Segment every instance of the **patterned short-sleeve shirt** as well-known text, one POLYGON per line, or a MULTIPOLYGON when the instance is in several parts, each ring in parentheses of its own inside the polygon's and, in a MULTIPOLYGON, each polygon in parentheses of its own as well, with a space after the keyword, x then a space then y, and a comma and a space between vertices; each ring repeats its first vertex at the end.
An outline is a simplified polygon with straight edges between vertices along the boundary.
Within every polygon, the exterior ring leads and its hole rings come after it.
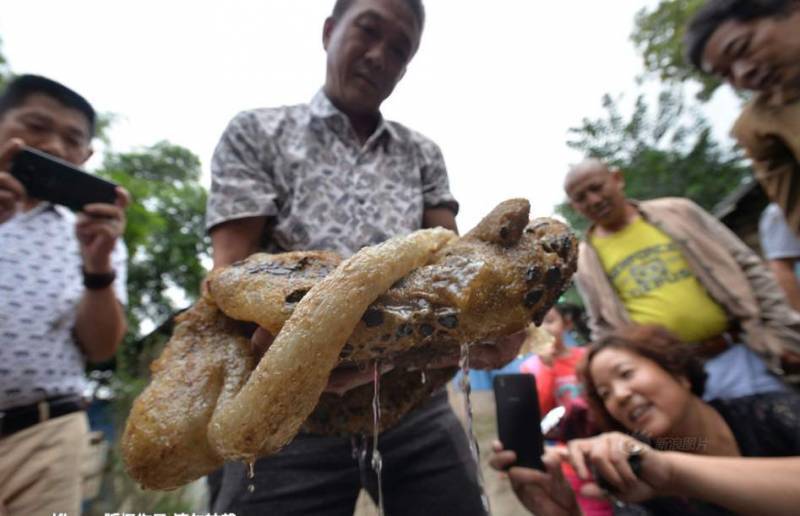
MULTIPOLYGON (((84 292, 81 270, 82 262, 75 232, 75 215, 65 208, 42 203, 32 210, 18 214, 10 220, 0 225, 0 410, 37 402, 45 398, 71 394, 82 394, 85 387, 85 359, 72 335, 79 303, 84 292)), ((113 286, 118 300, 126 304, 126 249, 119 241, 112 255, 112 264, 118 274, 113 286)))
POLYGON ((270 252, 316 249, 334 250, 346 256, 367 245, 373 245, 394 236, 408 233, 421 228, 424 208, 445 206, 457 213, 458 205, 450 192, 445 164, 438 146, 423 136, 397 123, 382 119, 373 135, 362 146, 346 118, 320 90, 309 104, 242 112, 230 122, 215 151, 212 162, 212 182, 206 222, 209 229, 222 222, 256 216, 267 216, 266 250, 270 252))

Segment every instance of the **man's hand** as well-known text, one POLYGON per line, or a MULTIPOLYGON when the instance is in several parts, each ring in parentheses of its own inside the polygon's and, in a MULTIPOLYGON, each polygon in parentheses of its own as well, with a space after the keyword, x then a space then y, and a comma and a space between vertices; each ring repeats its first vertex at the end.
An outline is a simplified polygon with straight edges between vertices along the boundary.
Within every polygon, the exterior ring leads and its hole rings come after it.
MULTIPOLYGON (((341 396, 350 390, 363 385, 373 383, 375 376, 375 372, 374 367, 369 367, 363 370, 355 367, 340 367, 334 369, 330 375, 324 392, 334 393, 341 396)), ((390 371, 394 368, 393 364, 385 364, 381 363, 379 374, 382 375, 390 371)))
POLYGON ((526 334, 524 330, 508 336, 502 337, 496 341, 493 345, 486 345, 480 344, 470 348, 469 361, 469 366, 474 369, 482 369, 487 370, 500 369, 516 358, 525 339, 526 334))
POLYGON ((18 209, 18 206, 26 196, 25 190, 22 184, 13 177, 9 172, 13 158, 24 146, 24 142, 17 138, 10 140, 0 147, 0 224, 4 223, 12 218, 18 209))
MULTIPOLYGON (((330 392, 342 396, 348 391, 362 385, 372 383, 374 379, 374 368, 370 367, 363 370, 355 367, 339 367, 331 371, 328 382, 324 392, 330 392)), ((251 340, 251 344, 254 354, 259 360, 271 345, 274 340, 274 336, 263 328, 258 328, 254 333, 251 340)), ((381 364, 380 375, 393 370, 393 364, 381 364)))
MULTIPOLYGON (((522 331, 508 336, 499 338, 494 344, 478 344, 470 346, 469 351, 469 361, 468 366, 473 369, 493 370, 502 368, 516 358, 525 339, 526 333, 523 329, 522 331)), ((427 364, 427 367, 432 369, 458 366, 460 357, 453 355, 436 359, 427 364)))
POLYGON ((126 221, 124 210, 131 198, 128 193, 123 187, 117 187, 117 198, 115 204, 95 203, 86 205, 79 215, 76 225, 76 234, 80 244, 81 253, 85 270, 90 273, 106 273, 112 271, 111 254, 118 239, 124 232, 126 221))

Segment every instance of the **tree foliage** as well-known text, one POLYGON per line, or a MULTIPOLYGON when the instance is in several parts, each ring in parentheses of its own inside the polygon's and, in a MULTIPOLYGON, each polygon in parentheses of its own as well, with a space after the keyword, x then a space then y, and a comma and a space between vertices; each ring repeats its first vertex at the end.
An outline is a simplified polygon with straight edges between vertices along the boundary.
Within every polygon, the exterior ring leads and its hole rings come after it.
POLYGON ((133 201, 127 210, 128 221, 124 236, 129 254, 128 275, 128 291, 129 295, 128 316, 130 330, 123 348, 122 361, 134 359, 140 351, 135 344, 140 339, 143 324, 158 325, 198 296, 201 281, 205 274, 203 260, 209 258, 209 243, 204 227, 206 192, 199 182, 201 168, 199 159, 187 149, 166 142, 162 142, 137 152, 109 154, 98 173, 125 187, 131 194, 133 201))
MULTIPOLYGON (((568 145, 592 157, 597 157, 622 170, 626 181, 626 195, 632 198, 645 199, 667 196, 687 197, 709 210, 738 186, 750 174, 738 155, 715 141, 708 123, 696 110, 688 109, 679 94, 668 90, 661 93, 655 109, 649 107, 643 95, 637 97, 631 116, 627 117, 620 112, 620 99, 607 95, 603 96, 604 116, 597 119, 584 119, 580 126, 570 129, 571 138, 568 145)), ((584 229, 587 223, 573 211, 567 202, 556 208, 575 228, 584 229)))
POLYGON ((2 51, 2 40, 0 37, 0 90, 4 88, 11 76, 11 71, 7 60, 4 55, 2 51))
POLYGON ((645 70, 658 75, 661 80, 671 85, 680 85, 688 80, 695 81, 701 88, 697 96, 702 101, 707 101, 721 84, 719 80, 696 70, 684 57, 683 39, 686 26, 693 15, 703 4, 706 0, 663 0, 652 10, 644 8, 635 15, 635 26, 631 39, 643 58, 645 70))

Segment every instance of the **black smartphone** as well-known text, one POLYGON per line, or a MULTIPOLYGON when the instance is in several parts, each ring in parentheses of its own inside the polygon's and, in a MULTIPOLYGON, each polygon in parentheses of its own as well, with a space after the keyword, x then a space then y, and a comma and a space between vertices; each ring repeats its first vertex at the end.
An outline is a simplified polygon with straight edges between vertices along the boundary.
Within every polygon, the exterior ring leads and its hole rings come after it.
POLYGON ((10 173, 25 187, 28 196, 38 199, 65 206, 74 211, 80 211, 88 203, 114 203, 116 199, 116 184, 87 173, 65 161, 33 148, 25 147, 16 154, 12 162, 10 173))
POLYGON ((543 439, 540 423, 540 414, 535 377, 531 374, 504 374, 493 377, 493 387, 496 403, 498 434, 504 448, 515 452, 517 456, 516 466, 520 466, 544 470, 541 457, 544 452, 543 439))

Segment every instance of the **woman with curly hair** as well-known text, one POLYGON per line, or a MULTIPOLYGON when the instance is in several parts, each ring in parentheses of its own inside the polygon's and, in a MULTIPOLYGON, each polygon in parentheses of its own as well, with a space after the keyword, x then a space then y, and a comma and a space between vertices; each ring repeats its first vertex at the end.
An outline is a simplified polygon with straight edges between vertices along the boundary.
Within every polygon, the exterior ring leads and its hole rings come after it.
MULTIPOLYGON (((668 331, 656 326, 634 326, 612 334, 591 346, 580 369, 587 397, 596 419, 606 432, 595 437, 573 440, 560 449, 549 449, 545 456, 546 472, 514 467, 508 472, 512 485, 523 504, 539 516, 581 514, 572 491, 561 473, 560 462, 569 461, 582 479, 596 480, 581 489, 581 494, 601 496, 611 493, 619 500, 640 503, 653 514, 726 514, 728 510, 738 512, 793 513, 800 502, 797 484, 800 466, 800 396, 792 392, 775 392, 724 400, 703 401, 702 396, 706 375, 700 363, 687 351, 687 347, 668 331)), ((495 468, 503 470, 514 464, 515 454, 498 446, 491 463, 495 468)))

